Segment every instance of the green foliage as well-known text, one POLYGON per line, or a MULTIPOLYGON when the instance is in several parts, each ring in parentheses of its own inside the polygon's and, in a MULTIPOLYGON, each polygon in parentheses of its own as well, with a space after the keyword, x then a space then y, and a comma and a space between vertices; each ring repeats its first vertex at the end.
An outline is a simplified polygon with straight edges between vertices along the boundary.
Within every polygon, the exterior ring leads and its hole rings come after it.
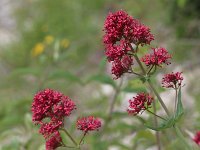
POLYGON ((153 130, 158 131, 165 129, 170 128, 174 126, 175 126, 175 125, 180 119, 184 112, 183 109, 181 98, 181 89, 180 87, 178 94, 178 100, 177 107, 176 111, 174 115, 169 117, 168 119, 164 121, 159 125, 157 127, 153 127, 149 125, 145 124, 146 127, 153 130))
POLYGON ((133 93, 136 92, 134 93, 141 92, 146 92, 146 87, 145 86, 140 79, 136 78, 132 80, 131 80, 126 87, 123 88, 122 91, 127 92, 133 93))

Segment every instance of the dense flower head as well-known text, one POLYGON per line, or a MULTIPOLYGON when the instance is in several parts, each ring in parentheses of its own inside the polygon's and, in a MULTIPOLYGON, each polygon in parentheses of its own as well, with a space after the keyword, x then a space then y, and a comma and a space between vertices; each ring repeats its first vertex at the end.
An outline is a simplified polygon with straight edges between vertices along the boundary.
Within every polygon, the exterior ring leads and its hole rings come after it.
POLYGON ((195 135, 193 139, 194 142, 200 146, 200 131, 198 131, 195 135))
POLYGON ((104 26, 105 35, 104 35, 103 39, 105 46, 106 49, 105 54, 107 57, 108 61, 112 63, 112 72, 115 76, 114 80, 120 77, 125 73, 130 71, 131 66, 133 63, 133 59, 130 54, 132 51, 131 44, 137 45, 141 44, 142 46, 145 44, 150 44, 150 42, 155 39, 154 38, 152 34, 150 33, 150 29, 141 23, 137 20, 128 15, 125 11, 119 10, 121 11, 118 11, 113 13, 109 13, 105 21, 104 26))
POLYGON ((169 60, 171 57, 171 56, 165 48, 159 47, 161 48, 152 48, 153 52, 154 53, 148 54, 146 54, 143 58, 142 56, 141 61, 145 63, 147 67, 148 66, 152 66, 150 65, 157 66, 162 66, 162 64, 166 64, 168 65, 170 64, 169 60))
POLYGON ((101 121, 99 119, 92 116, 88 116, 88 117, 79 118, 77 121, 76 125, 78 130, 81 130, 87 133, 89 131, 98 130, 101 126, 101 121))
POLYGON ((32 105, 32 110, 33 116, 32 118, 35 123, 41 122, 44 118, 60 118, 60 119, 71 114, 72 110, 76 109, 75 108, 75 105, 73 101, 69 98, 61 93, 57 91, 55 91, 51 89, 46 89, 42 91, 39 91, 34 97, 34 99, 32 105))
POLYGON ((181 86, 183 78, 182 76, 182 72, 180 72, 172 73, 174 72, 167 74, 166 73, 162 79, 162 86, 168 88, 177 88, 181 86))
POLYGON ((111 71, 113 75, 114 73, 115 77, 114 79, 117 79, 123 75, 123 73, 125 73, 129 71, 130 69, 131 71, 131 65, 133 65, 133 61, 131 57, 127 55, 124 55, 121 60, 119 59, 115 59, 112 63, 112 69, 111 71))
POLYGON ((33 114, 32 119, 35 124, 39 124, 40 125, 40 129, 39 132, 47 139, 52 134, 57 131, 64 126, 64 117, 66 117, 70 115, 71 113, 75 108, 75 104, 71 99, 60 92, 50 89, 46 89, 42 91, 39 91, 34 97, 32 105, 32 112, 33 114))
POLYGON ((106 19, 104 25, 104 29, 105 33, 104 38, 104 43, 107 44, 114 44, 122 39, 128 40, 126 41, 137 45, 140 44, 150 44, 151 41, 155 39, 154 38, 152 34, 150 33, 150 29, 144 25, 142 24, 137 20, 128 15, 125 11, 120 10, 120 11, 115 12, 113 13, 109 13, 109 14, 106 19))
POLYGON ((127 110, 129 114, 131 114, 136 115, 142 111, 144 111, 150 107, 153 101, 153 98, 147 93, 138 93, 136 96, 129 100, 129 108, 127 110))
POLYGON ((46 150, 54 150, 59 147, 62 146, 62 139, 59 132, 57 131, 55 132, 51 135, 51 136, 46 142, 46 150))

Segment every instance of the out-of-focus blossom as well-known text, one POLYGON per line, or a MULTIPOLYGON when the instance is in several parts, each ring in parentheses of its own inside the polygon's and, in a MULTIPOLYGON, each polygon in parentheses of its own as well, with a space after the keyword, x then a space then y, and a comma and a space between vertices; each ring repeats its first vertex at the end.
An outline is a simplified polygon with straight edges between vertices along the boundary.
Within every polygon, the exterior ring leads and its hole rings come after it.
POLYGON ((166 73, 162 79, 162 86, 166 88, 179 88, 182 84, 183 77, 182 76, 182 72, 180 72, 172 73, 174 72, 167 74, 166 73))
POLYGON ((200 146, 200 131, 199 131, 197 133, 196 131, 195 137, 194 135, 193 141, 200 146))
POLYGON ((148 66, 154 65, 155 66, 163 66, 161 65, 165 64, 169 65, 170 64, 169 60, 171 57, 171 56, 165 48, 159 47, 161 48, 152 48, 153 52, 154 53, 148 54, 147 54, 143 57, 142 57, 141 61, 145 63, 148 66))
POLYGON ((38 43, 38 45, 37 43, 33 49, 32 48, 31 55, 34 57, 36 57, 40 55, 44 52, 45 47, 43 43, 38 43))
POLYGON ((99 119, 92 116, 88 116, 88 117, 79 118, 77 121, 76 125, 78 130, 81 130, 85 132, 86 133, 89 131, 98 130, 101 126, 101 121, 99 119))
POLYGON ((47 35, 44 40, 45 44, 49 45, 54 41, 54 37, 51 35, 47 35))

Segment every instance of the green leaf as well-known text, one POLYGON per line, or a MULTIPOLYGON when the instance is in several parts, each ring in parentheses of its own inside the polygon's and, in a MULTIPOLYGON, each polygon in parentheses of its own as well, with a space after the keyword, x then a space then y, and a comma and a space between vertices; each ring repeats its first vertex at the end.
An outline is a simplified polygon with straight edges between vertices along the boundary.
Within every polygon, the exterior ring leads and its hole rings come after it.
POLYGON ((184 111, 181 99, 181 86, 178 93, 178 98, 177 107, 175 115, 175 120, 178 121, 184 113, 184 111))
POLYGON ((150 126, 152 125, 144 124, 147 128, 157 131, 159 131, 164 129, 171 128, 176 122, 176 121, 173 115, 172 117, 171 117, 167 120, 163 122, 159 125, 156 127, 150 126))
POLYGON ((87 80, 88 81, 86 82, 97 81, 101 83, 108 84, 114 87, 116 87, 116 85, 112 78, 110 76, 102 74, 97 74, 92 76, 87 80))
POLYGON ((184 113, 183 107, 181 99, 181 89, 180 87, 178 94, 178 100, 176 112, 174 116, 172 116, 167 120, 163 122, 159 125, 157 126, 159 127, 153 127, 149 125, 145 124, 146 127, 151 129, 154 130, 158 131, 168 128, 170 128, 175 125, 175 123, 179 121, 181 117, 184 113))

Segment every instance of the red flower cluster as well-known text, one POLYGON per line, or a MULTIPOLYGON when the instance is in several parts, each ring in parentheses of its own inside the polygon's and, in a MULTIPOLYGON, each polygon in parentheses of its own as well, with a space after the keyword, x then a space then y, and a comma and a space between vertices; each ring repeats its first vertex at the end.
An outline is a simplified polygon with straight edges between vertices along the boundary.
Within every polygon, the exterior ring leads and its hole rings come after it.
POLYGON ((97 118, 92 117, 94 116, 87 116, 89 117, 85 117, 78 119, 76 124, 77 128, 78 129, 84 131, 86 133, 89 131, 98 130, 101 126, 101 121, 97 118))
POLYGON ((104 36, 104 43, 107 44, 116 44, 116 42, 122 40, 120 39, 125 39, 127 43, 132 43, 136 45, 143 44, 150 44, 151 41, 155 39, 154 38, 152 34, 150 33, 150 29, 144 25, 139 22, 138 20, 134 19, 125 12, 121 10, 114 13, 109 13, 109 14, 106 19, 104 25, 104 30, 106 33, 104 36))
POLYGON ((163 63, 168 65, 169 64, 170 64, 169 60, 171 57, 171 56, 166 49, 161 47, 162 48, 152 48, 153 52, 153 53, 145 55, 145 56, 141 58, 142 63, 143 62, 148 66, 161 66, 163 63))
POLYGON ((140 45, 149 44, 154 39, 153 35, 150 33, 150 29, 142 24, 138 21, 127 14, 126 12, 122 11, 118 11, 114 13, 109 13, 105 21, 104 26, 105 35, 104 36, 104 43, 106 48, 106 52, 105 53, 109 62, 113 61, 112 62, 112 74, 116 75, 115 79, 119 78, 122 74, 127 72, 131 69, 131 65, 133 65, 133 60, 130 54, 127 53, 131 51, 130 44, 140 45))
POLYGON ((162 86, 168 88, 175 88, 173 89, 180 87, 182 83, 183 77, 181 76, 182 72, 178 72, 174 73, 173 72, 169 74, 165 74, 162 80, 162 86))
POLYGON ((153 100, 153 98, 147 93, 140 93, 135 96, 137 97, 133 97, 133 100, 129 100, 129 108, 127 110, 129 114, 137 115, 139 112, 144 111, 150 107, 153 100))
MULTIPOLYGON (((35 124, 40 124, 40 130, 39 132, 47 139, 52 136, 54 140, 55 135, 57 138, 58 136, 58 130, 64 126, 64 117, 69 116, 74 109, 75 109, 75 105, 73 101, 69 98, 61 93, 60 92, 49 89, 45 89, 45 90, 39 92, 34 96, 34 100, 32 104, 32 111, 33 115, 32 119, 35 124), (50 120, 48 123, 47 120, 50 120)), ((53 140, 49 140, 52 142, 48 142, 48 147, 51 147, 51 143, 53 148, 54 146, 53 140)))
POLYGON ((50 138, 46 141, 46 150, 54 150, 62 145, 62 140, 59 132, 57 131, 58 132, 54 132, 50 138))
POLYGON ((200 131, 198 131, 195 136, 194 135, 193 141, 200 146, 200 131))

